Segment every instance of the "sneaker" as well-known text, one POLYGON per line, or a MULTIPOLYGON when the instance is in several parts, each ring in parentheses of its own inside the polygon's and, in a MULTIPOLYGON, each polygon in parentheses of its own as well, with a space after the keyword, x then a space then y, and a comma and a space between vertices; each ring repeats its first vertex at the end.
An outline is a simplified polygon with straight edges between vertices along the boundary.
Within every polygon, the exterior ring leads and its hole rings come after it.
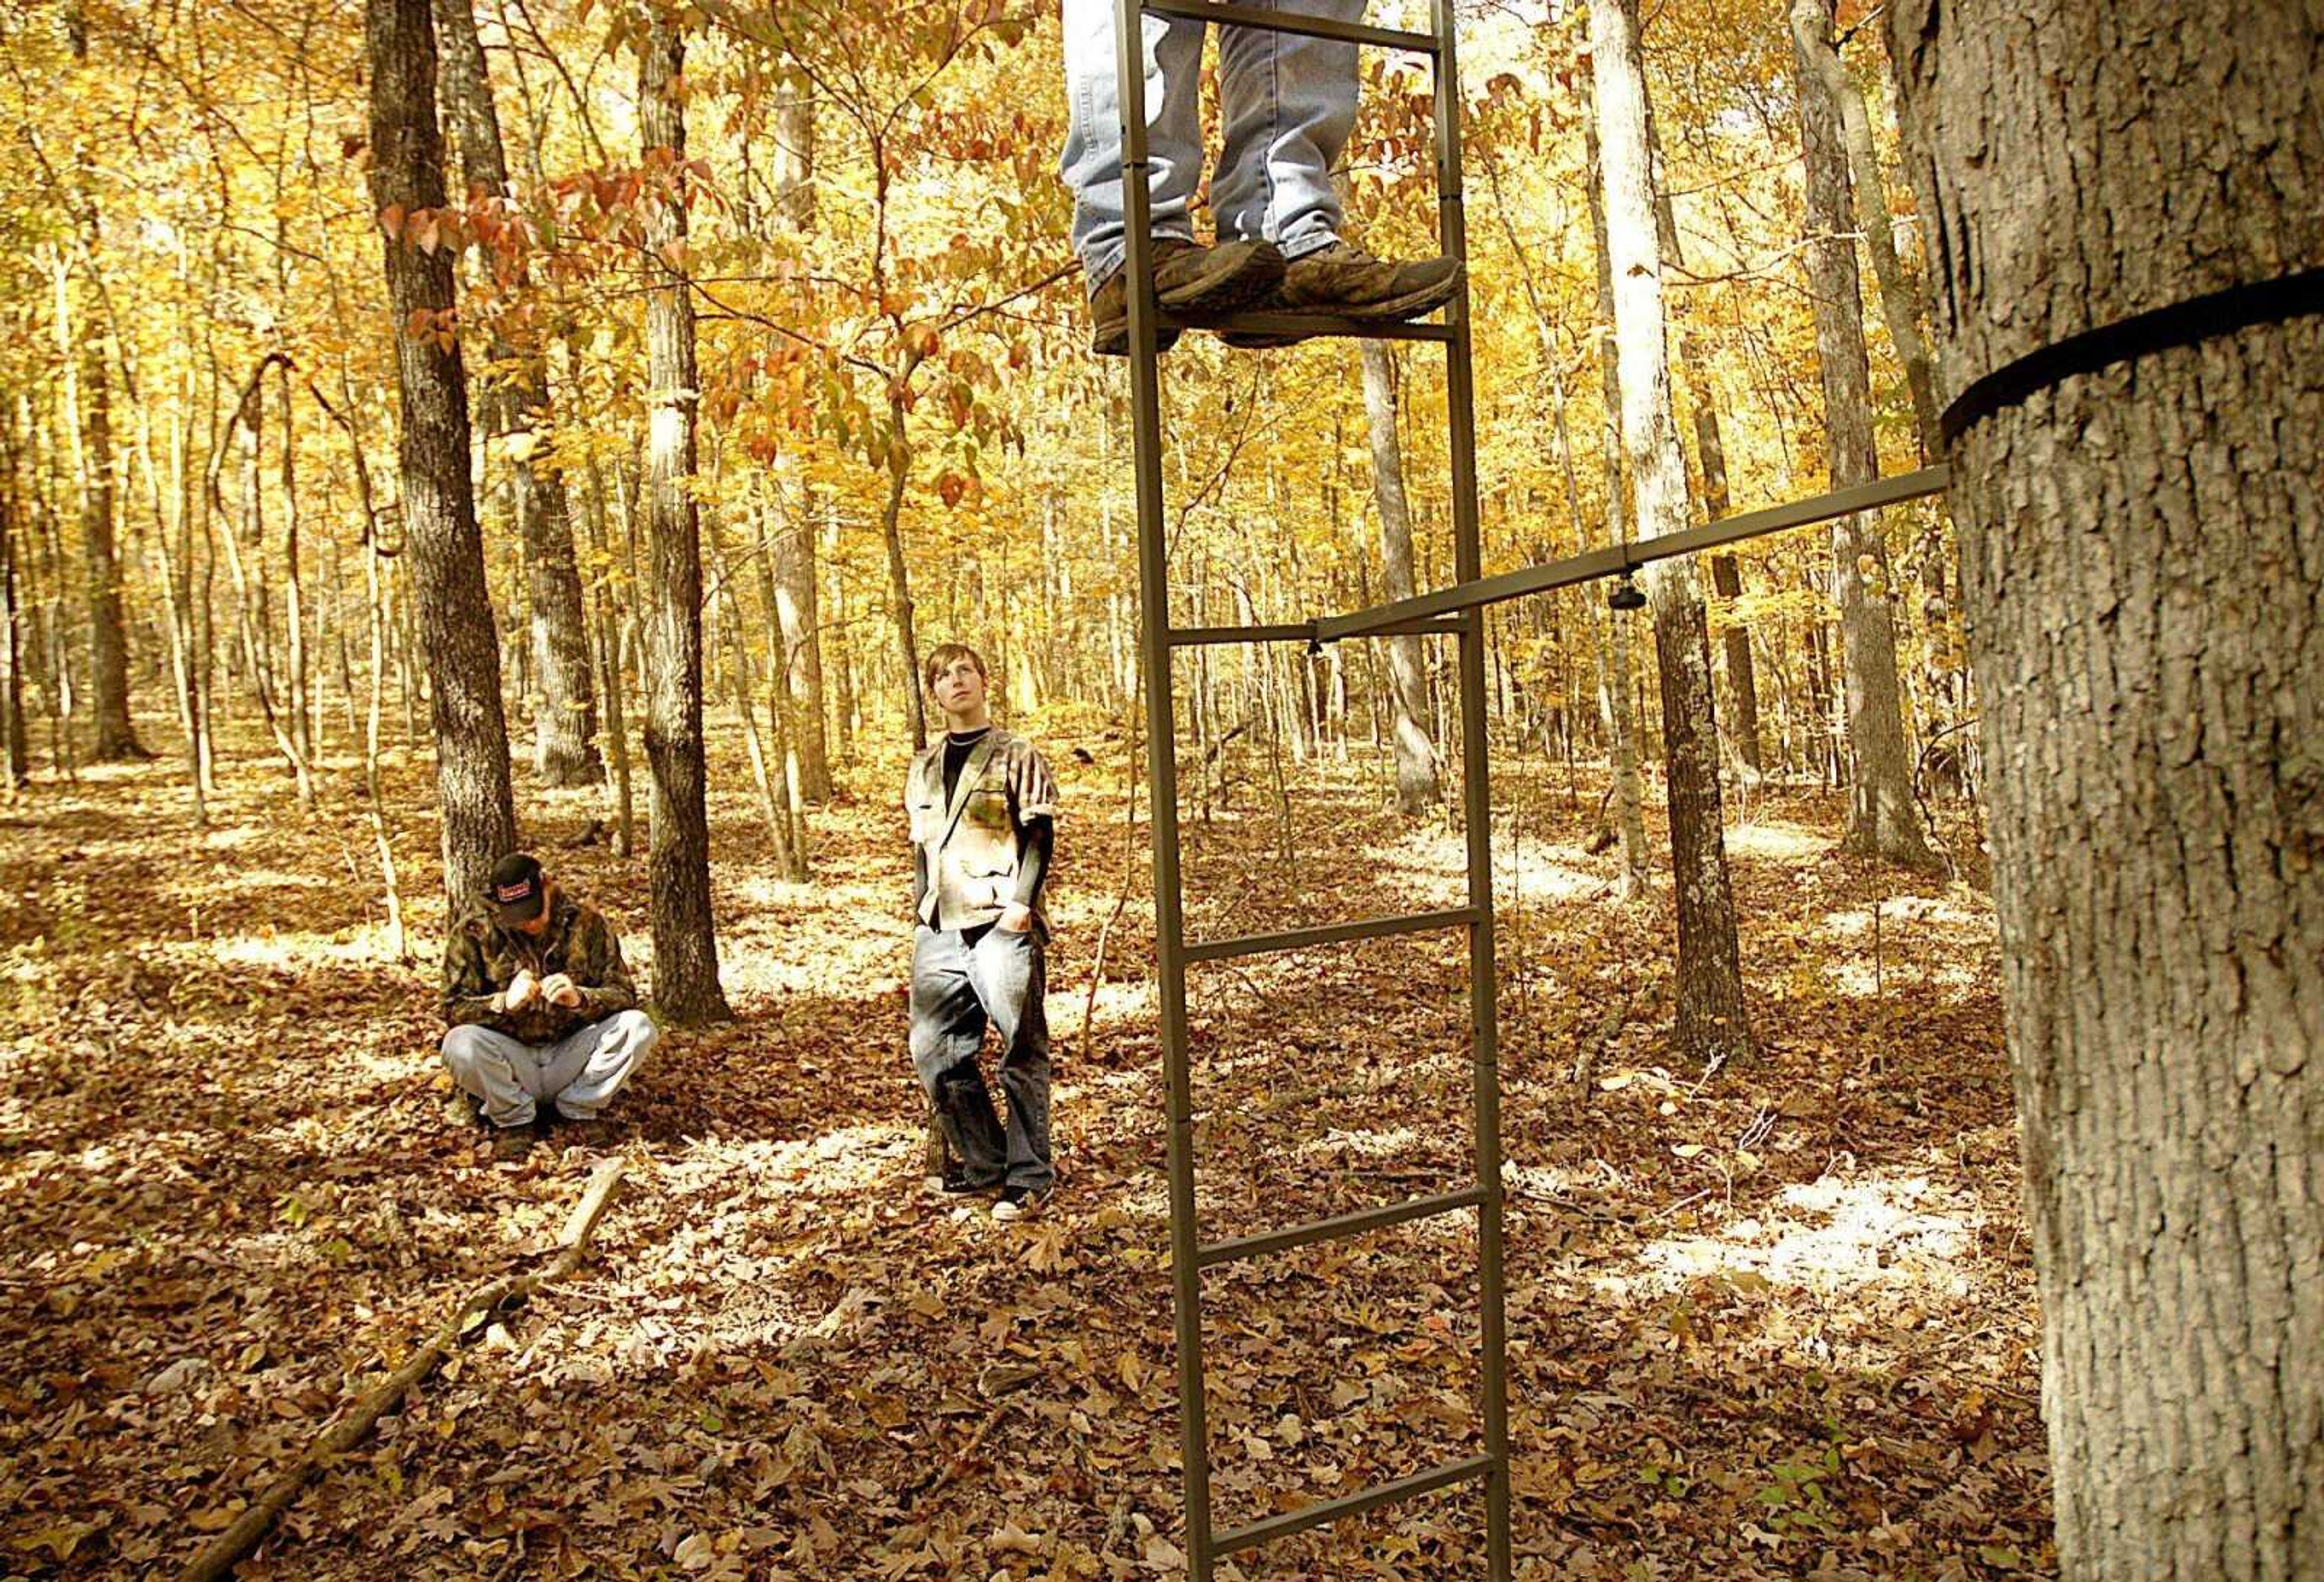
MULTIPOLYGON (((1222 313, 1248 306, 1272 292, 1284 273, 1285 262, 1273 244, 1261 241, 1236 241, 1206 247, 1178 238, 1156 238, 1152 244, 1156 290, 1159 306, 1176 312, 1222 313)), ((1119 269, 1092 296, 1093 352, 1102 355, 1128 355, 1127 275, 1119 269)), ((1178 339, 1179 330, 1166 327, 1157 330, 1157 351, 1167 350, 1178 339)))
POLYGON ((992 1218, 997 1221, 1010 1222, 1030 1218, 1041 1210, 1049 1197, 1049 1189, 1034 1189, 1010 1185, 1002 1189, 991 1209, 992 1218))
MULTIPOLYGON (((1409 262, 1381 260, 1346 242, 1337 241, 1287 262, 1279 284, 1271 296, 1254 304, 1251 310, 1362 319, 1401 320, 1415 317, 1444 305, 1461 287, 1464 271, 1461 260, 1442 256, 1409 262)), ((1221 336, 1229 345, 1248 349, 1286 345, 1305 337, 1294 334, 1230 331, 1221 336)))

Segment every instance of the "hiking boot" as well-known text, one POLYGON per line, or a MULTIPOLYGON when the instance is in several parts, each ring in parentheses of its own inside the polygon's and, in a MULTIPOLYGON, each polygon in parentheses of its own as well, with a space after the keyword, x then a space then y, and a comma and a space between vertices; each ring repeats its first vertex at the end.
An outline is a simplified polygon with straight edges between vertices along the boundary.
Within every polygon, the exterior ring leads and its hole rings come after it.
MULTIPOLYGON (((1152 244, 1156 291, 1159 307, 1176 312, 1221 313, 1245 307, 1271 292, 1284 273, 1285 262, 1273 244, 1261 241, 1236 241, 1206 247, 1178 238, 1156 238, 1152 244)), ((1119 269, 1101 285, 1090 302, 1093 323, 1092 351, 1102 355, 1128 355, 1127 273, 1119 269)), ((1177 340, 1180 331, 1166 326, 1157 330, 1157 352, 1168 349, 1177 340)))
MULTIPOLYGON (((1461 260, 1442 256, 1409 262, 1381 260, 1346 242, 1337 241, 1287 262, 1280 283, 1269 297, 1253 304, 1250 310, 1389 321, 1414 318, 1445 304, 1460 288, 1464 275, 1461 260)), ((1303 338, 1300 335, 1231 331, 1221 336, 1230 345, 1248 349, 1286 345, 1303 338)))
POLYGON ((1010 1185, 1001 1191, 991 1209, 992 1219, 1001 1222, 1012 1222, 1033 1217, 1045 1206, 1050 1195, 1050 1188, 1034 1189, 1010 1185))

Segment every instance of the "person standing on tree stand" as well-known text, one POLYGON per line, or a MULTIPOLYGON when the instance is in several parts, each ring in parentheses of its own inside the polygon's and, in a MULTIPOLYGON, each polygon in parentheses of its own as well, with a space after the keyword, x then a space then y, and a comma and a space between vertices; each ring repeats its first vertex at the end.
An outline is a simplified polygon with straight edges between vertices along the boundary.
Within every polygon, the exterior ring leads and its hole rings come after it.
MULTIPOLYGON (((1256 28, 1223 27, 1219 58, 1222 147, 1210 190, 1217 244, 1196 244, 1190 215, 1203 161, 1198 88, 1205 22, 1148 14, 1144 28, 1151 233, 1157 299, 1163 309, 1188 313, 1240 310, 1397 321, 1416 317, 1446 303, 1462 283, 1461 261, 1441 256, 1408 262, 1382 260, 1342 239, 1342 205, 1330 176, 1353 129, 1359 98, 1357 45, 1256 28)), ((1114 0, 1062 0, 1069 121, 1061 173, 1075 197, 1071 239, 1085 271, 1096 354, 1128 354, 1125 210, 1114 0)), ((1252 0, 1259 6, 1350 23, 1361 21, 1366 0, 1252 0)), ((1226 332, 1227 345, 1251 348, 1291 344, 1302 336, 1226 332)), ((1161 329, 1157 349, 1168 350, 1179 332, 1161 329)))
POLYGON ((915 943, 910 984, 910 1052, 914 1067, 957 1163, 944 1170, 944 1190, 961 1192, 1001 1189, 992 1213, 1001 1220, 1019 1219, 1039 1208, 1054 1182, 1049 1129, 1050 1052, 1045 1009, 1045 921, 1038 900, 1053 848, 1057 791, 1047 765, 1031 743, 992 724, 988 709, 989 676, 982 657, 964 645, 946 643, 930 652, 923 670, 927 692, 946 720, 947 732, 914 758, 903 793, 915 849, 915 943), (997 1072, 1009 1110, 1004 1129, 982 1074, 979 1058, 988 1021, 1002 1044, 997 1072))

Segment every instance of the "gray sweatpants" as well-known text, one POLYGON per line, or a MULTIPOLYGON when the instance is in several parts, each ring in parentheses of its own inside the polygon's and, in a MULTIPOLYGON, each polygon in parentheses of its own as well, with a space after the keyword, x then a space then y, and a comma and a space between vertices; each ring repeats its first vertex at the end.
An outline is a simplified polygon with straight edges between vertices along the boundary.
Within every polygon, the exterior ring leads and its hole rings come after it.
POLYGON ((441 1042, 444 1062, 460 1087, 482 1101, 486 1118, 499 1127, 517 1127, 531 1123, 540 1102, 549 1101, 561 1115, 575 1120, 594 1119, 619 1090, 658 1039, 658 1029, 645 1011, 631 1008, 582 1026, 554 1044, 530 1044, 498 1031, 473 1025, 451 1028, 441 1042))

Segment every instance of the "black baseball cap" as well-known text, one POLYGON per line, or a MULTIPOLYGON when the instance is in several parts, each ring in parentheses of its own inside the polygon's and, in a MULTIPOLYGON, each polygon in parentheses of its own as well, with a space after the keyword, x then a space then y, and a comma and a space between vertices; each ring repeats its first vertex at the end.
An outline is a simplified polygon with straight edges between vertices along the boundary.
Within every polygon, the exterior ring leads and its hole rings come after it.
POLYGON ((492 871, 485 887, 485 899, 497 921, 505 926, 530 923, 539 916, 545 903, 546 883, 540 861, 529 853, 516 852, 502 859, 492 871))

